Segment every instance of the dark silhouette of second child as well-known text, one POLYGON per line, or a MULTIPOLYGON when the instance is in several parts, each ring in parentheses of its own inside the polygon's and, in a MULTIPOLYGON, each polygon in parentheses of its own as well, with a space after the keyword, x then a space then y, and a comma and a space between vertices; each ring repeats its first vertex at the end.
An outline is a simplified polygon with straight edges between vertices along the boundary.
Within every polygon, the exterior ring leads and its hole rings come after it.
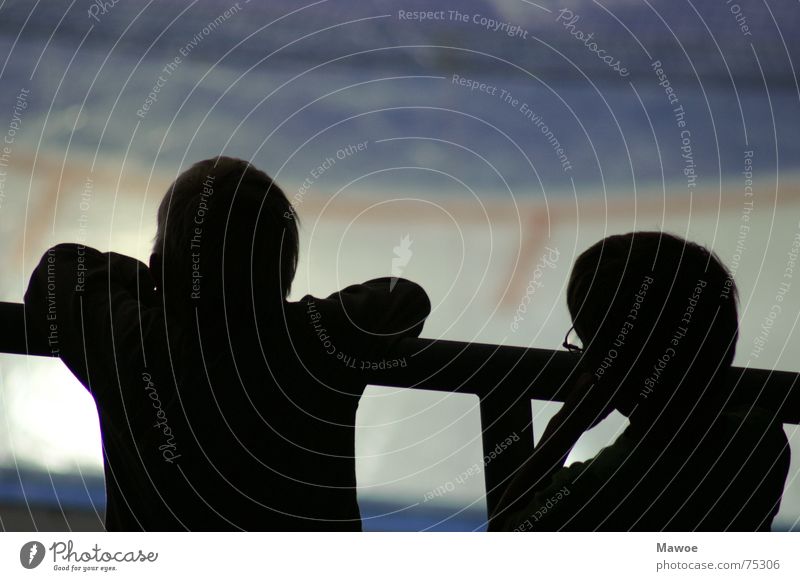
POLYGON ((604 238, 578 257, 569 280, 567 302, 582 350, 567 339, 564 347, 581 353, 579 378, 571 387, 565 403, 548 425, 537 448, 509 486, 491 520, 489 530, 738 531, 768 531, 778 510, 789 465, 789 447, 782 426, 773 413, 756 405, 739 407, 730 404, 734 385, 728 378, 738 336, 737 297, 733 278, 713 253, 698 245, 662 232, 638 232, 604 238), (619 437, 590 460, 562 467, 567 454, 582 434, 616 409, 628 418, 629 425, 619 437))

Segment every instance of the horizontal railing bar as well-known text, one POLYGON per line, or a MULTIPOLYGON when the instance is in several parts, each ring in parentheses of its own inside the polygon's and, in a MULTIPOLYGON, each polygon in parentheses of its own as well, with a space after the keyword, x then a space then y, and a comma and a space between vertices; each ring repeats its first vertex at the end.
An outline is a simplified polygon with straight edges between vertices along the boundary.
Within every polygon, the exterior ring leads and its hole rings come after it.
MULTIPOLYGON (((406 358, 406 367, 369 372, 367 379, 371 384, 455 392, 473 393, 483 398, 496 391, 547 401, 562 401, 571 376, 575 371, 580 357, 565 351, 554 351, 543 349, 426 339, 409 339, 399 341, 389 358, 406 358)), ((732 367, 728 375, 731 388, 730 405, 758 405, 775 412, 782 423, 800 424, 800 374, 795 372, 737 367, 732 367)))
MULTIPOLYGON (((378 385, 474 394, 483 399, 501 391, 509 402, 524 398, 562 402, 565 388, 579 360, 578 356, 565 351, 421 338, 407 338, 397 341, 387 359, 402 360, 403 366, 364 371, 365 382, 378 385)), ((756 403, 775 412, 783 423, 800 424, 800 389, 798 385, 799 373, 751 368, 732 367, 729 380, 734 388, 730 403, 738 405, 756 403)), ((48 356, 51 352, 45 338, 26 335, 23 304, 0 302, 0 352, 7 353, 48 356)))

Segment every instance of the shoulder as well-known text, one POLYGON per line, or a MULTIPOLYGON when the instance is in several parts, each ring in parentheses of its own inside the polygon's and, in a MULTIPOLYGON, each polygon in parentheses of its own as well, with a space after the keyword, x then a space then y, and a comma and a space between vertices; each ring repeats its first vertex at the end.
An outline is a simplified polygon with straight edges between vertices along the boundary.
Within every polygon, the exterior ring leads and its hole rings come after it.
POLYGON ((716 427, 726 436, 731 439, 736 439, 742 442, 750 442, 763 446, 782 446, 785 442, 788 446, 788 439, 783 429, 782 424, 775 413, 761 406, 739 406, 727 410, 721 414, 716 427))
POLYGON ((735 456, 735 463, 746 463, 752 466, 758 465, 760 470, 771 472, 776 468, 787 472, 790 459, 789 441, 782 424, 774 412, 759 406, 743 406, 729 410, 721 415, 717 424, 721 441, 726 442, 724 453, 728 457, 735 456))

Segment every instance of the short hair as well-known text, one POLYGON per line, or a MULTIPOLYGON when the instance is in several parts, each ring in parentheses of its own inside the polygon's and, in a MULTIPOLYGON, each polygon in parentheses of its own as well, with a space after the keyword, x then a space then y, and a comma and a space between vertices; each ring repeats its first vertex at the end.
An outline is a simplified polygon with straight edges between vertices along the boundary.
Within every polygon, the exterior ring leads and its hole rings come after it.
POLYGON ((584 362, 587 371, 617 382, 624 382, 629 393, 639 389, 640 400, 648 398, 665 402, 675 393, 654 393, 657 384, 681 387, 681 383, 695 383, 682 391, 683 403, 699 400, 704 380, 712 391, 725 389, 719 380, 733 361, 738 333, 737 290, 731 274, 714 253, 700 245, 664 232, 633 232, 608 237, 596 243, 577 258, 567 287, 567 303, 576 331, 585 345, 584 362))
POLYGON ((237 302, 245 298, 237 294, 239 289, 258 291, 268 302, 288 297, 297 266, 299 251, 299 239, 296 214, 283 191, 267 174, 243 159, 221 156, 197 162, 178 176, 168 189, 158 209, 154 252, 162 256, 162 279, 165 295, 185 300, 198 299, 209 304, 226 293, 235 293, 237 302))

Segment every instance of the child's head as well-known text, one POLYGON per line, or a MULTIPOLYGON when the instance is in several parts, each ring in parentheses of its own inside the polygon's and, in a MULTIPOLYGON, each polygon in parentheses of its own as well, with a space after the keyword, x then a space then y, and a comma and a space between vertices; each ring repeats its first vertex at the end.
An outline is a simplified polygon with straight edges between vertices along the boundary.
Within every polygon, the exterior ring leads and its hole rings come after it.
POLYGON ((243 160, 221 156, 198 162, 182 173, 169 188, 160 205, 157 217, 158 226, 151 262, 151 270, 165 295, 182 303, 218 307, 223 295, 230 304, 249 304, 251 300, 272 305, 280 303, 289 293, 298 261, 299 246, 296 216, 284 193, 267 174, 243 160))
POLYGON ((581 254, 575 262, 567 288, 567 303, 577 333, 585 347, 583 362, 596 381, 616 391, 615 406, 627 415, 636 404, 663 409, 669 405, 672 410, 691 408, 706 398, 718 398, 724 386, 718 379, 732 363, 738 332, 736 287, 730 274, 714 254, 702 246, 662 232, 635 232, 605 238, 581 254))

